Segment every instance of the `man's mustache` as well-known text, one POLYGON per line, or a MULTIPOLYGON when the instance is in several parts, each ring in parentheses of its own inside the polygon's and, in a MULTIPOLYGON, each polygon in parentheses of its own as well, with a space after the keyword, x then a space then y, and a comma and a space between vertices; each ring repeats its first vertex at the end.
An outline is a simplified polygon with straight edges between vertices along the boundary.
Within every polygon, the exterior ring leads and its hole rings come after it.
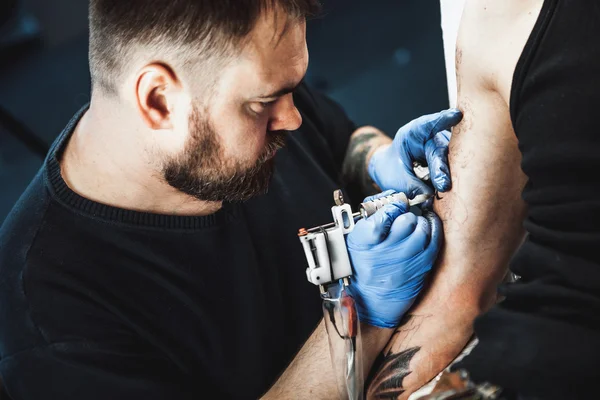
POLYGON ((267 134, 267 143, 263 152, 262 156, 260 157, 261 161, 265 161, 271 157, 272 153, 284 147, 285 147, 286 142, 289 135, 289 131, 269 131, 267 134))

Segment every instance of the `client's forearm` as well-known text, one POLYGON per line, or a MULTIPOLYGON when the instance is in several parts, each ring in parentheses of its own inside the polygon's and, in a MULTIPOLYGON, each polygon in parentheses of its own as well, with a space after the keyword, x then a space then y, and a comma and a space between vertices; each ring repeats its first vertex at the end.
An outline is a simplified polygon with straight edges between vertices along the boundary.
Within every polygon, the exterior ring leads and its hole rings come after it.
MULTIPOLYGON (((368 399, 387 398, 395 398, 404 399, 427 383, 452 362, 470 340, 473 334, 472 325, 473 321, 479 313, 479 305, 448 296, 445 300, 437 296, 425 297, 407 314, 383 352, 383 357, 377 364, 377 371, 370 383, 368 395, 368 399)), ((481 305, 494 296, 483 295, 481 305)), ((457 291, 470 289, 466 286, 462 288, 456 287, 457 291)))
MULTIPOLYGON (((495 284, 501 280, 505 268, 500 266, 485 277, 473 278, 467 272, 473 269, 465 265, 459 266, 453 256, 454 252, 442 251, 447 257, 448 253, 456 262, 452 266, 444 256, 439 260, 428 284, 417 303, 405 317, 383 352, 383 358, 376 366, 376 372, 369 386, 368 399, 389 398, 406 399, 412 393, 427 383, 452 362, 469 341, 473 333, 472 324, 475 317, 491 306, 495 300, 495 284)), ((469 257, 463 257, 464 262, 469 262, 469 257)))
POLYGON ((367 399, 395 398, 404 399, 428 382, 450 363, 467 343, 472 334, 471 322, 474 317, 471 313, 451 306, 449 302, 440 305, 421 301, 404 319, 383 352, 381 361, 377 363, 377 369, 370 383, 367 399))
MULTIPOLYGON (((399 327, 383 353, 384 360, 376 366, 377 372, 369 387, 369 398, 378 398, 386 393, 404 399, 428 382, 451 363, 469 341, 473 334, 472 323, 477 316, 491 307, 496 301, 496 288, 506 274, 510 255, 523 237, 518 222, 507 222, 510 226, 495 225, 488 236, 479 229, 473 229, 478 235, 471 235, 458 227, 464 222, 455 192, 444 194, 444 200, 436 203, 435 208, 445 223, 444 229, 448 243, 453 244, 444 248, 427 285, 420 298, 399 327), (449 215, 450 208, 454 213, 453 217, 449 215)), ((507 221, 519 221, 521 212, 518 206, 507 221)))

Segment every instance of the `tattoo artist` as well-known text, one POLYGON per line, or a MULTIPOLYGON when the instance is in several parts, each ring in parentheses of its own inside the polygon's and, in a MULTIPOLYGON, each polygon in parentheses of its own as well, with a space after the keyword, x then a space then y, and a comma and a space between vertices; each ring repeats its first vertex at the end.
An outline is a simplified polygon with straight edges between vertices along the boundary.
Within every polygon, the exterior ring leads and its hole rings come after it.
MULTIPOLYGON (((315 226, 331 218, 332 191, 356 188, 365 196, 388 190, 403 191, 410 197, 434 190, 413 175, 413 160, 428 163, 434 188, 444 192, 450 185, 447 157, 448 130, 462 118, 456 109, 422 117, 401 128, 393 140, 374 127, 357 128, 336 103, 302 83, 307 67, 306 18, 318 9, 316 0, 220 0, 90 1, 90 66, 92 81, 91 101, 76 114, 56 140, 40 170, 0 230, 0 378, 11 399, 198 399, 203 398, 328 399, 337 397, 318 293, 305 277, 306 260, 295 233, 301 226, 315 226)), ((355 273, 351 290, 358 303, 367 368, 388 341, 395 326, 417 296, 441 246, 442 232, 439 219, 430 211, 417 218, 403 204, 391 204, 359 223, 346 240, 355 273)))

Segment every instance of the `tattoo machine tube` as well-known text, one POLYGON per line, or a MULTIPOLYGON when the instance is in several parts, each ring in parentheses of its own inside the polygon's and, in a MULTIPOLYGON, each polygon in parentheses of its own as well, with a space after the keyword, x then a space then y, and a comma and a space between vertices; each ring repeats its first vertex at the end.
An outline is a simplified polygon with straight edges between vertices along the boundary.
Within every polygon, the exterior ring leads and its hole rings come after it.
POLYGON ((340 280, 338 284, 330 285, 322 295, 324 319, 328 336, 332 364, 339 394, 341 399, 362 400, 364 395, 364 382, 362 348, 360 328, 354 299, 348 294, 344 281, 340 280))

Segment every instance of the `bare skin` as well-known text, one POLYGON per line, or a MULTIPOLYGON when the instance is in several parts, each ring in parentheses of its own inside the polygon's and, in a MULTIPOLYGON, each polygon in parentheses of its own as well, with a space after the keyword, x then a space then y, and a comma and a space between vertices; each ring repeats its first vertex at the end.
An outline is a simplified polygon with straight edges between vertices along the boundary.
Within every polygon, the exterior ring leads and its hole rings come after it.
POLYGON ((526 206, 519 196, 527 180, 520 167, 521 156, 510 119, 509 106, 512 77, 518 60, 542 6, 541 0, 495 2, 490 0, 469 0, 466 5, 460 29, 456 55, 458 90, 458 107, 465 114, 462 122, 454 129, 449 151, 449 160, 453 183, 452 190, 434 203, 434 208, 444 223, 445 245, 435 267, 428 286, 384 351, 385 359, 378 369, 368 391, 368 398, 405 398, 428 382, 452 362, 472 337, 474 318, 489 309, 497 300, 495 288, 506 274, 509 260, 524 237, 522 224, 526 206), (391 368, 386 359, 410 355, 401 368, 391 368))
MULTIPOLYGON (((328 337, 323 320, 286 370, 271 389, 260 400, 283 399, 313 400, 318 399, 334 399, 339 398, 334 374, 329 373, 332 369, 330 357, 328 337)), ((374 327, 361 323, 361 335, 363 343, 363 367, 365 378, 372 366, 378 354, 390 339, 394 330, 374 327)))

